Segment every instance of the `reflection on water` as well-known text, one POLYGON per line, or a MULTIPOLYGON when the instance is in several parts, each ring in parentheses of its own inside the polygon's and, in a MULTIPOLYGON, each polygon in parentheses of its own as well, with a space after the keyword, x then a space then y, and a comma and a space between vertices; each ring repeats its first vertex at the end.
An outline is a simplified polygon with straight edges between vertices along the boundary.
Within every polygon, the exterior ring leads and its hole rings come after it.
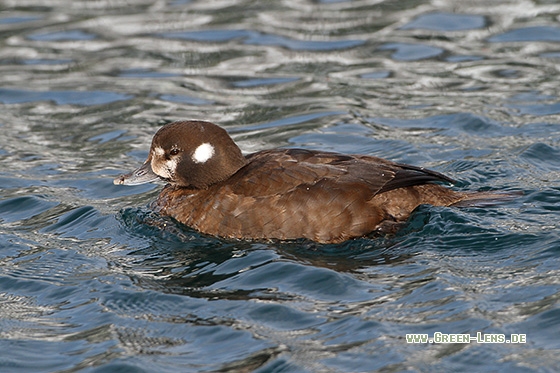
POLYGON ((475 1, 323 1, 291 0, 279 2, 223 1, 61 1, 4 1, 0 10, 0 304, 0 349, 11 352, 0 358, 0 371, 249 371, 477 371, 557 371, 560 248, 558 235, 560 134, 557 72, 560 6, 541 2, 475 1), (152 185, 124 188, 112 185, 112 178, 144 161, 152 135, 162 124, 179 119, 205 119, 225 126, 246 153, 280 145, 354 153, 372 154, 441 171, 460 181, 457 189, 523 191, 523 197, 501 206, 451 209, 422 206, 396 236, 363 238, 332 246, 305 242, 250 242, 221 240, 201 234, 146 209, 162 186, 152 185), (526 333, 527 344, 406 344, 406 333, 526 333))

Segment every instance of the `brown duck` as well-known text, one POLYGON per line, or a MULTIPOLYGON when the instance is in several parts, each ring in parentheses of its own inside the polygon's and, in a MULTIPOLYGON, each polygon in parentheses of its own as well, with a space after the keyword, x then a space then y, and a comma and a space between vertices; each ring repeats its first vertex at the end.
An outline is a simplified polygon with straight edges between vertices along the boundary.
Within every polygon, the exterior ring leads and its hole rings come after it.
POLYGON ((437 206, 465 206, 512 196, 487 192, 458 192, 434 183, 439 182, 454 183, 453 179, 434 171, 366 155, 348 155, 330 152, 296 149, 275 149, 261 151, 245 156, 224 129, 212 123, 201 121, 181 121, 165 125, 154 135, 148 159, 138 170, 113 180, 115 184, 134 185, 163 180, 168 182, 151 208, 203 233, 229 238, 248 239, 279 239, 284 240, 304 238, 323 243, 334 243, 379 232, 388 232, 407 219, 419 205, 426 204, 437 206))

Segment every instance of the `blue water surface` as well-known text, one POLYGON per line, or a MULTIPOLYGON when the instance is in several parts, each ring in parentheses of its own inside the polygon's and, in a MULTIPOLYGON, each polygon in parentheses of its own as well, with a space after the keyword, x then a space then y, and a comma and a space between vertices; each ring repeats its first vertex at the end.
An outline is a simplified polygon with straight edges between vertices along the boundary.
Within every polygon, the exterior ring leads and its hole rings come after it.
POLYGON ((500 0, 483 3, 444 1, 337 1, 259 2, 243 1, 96 2, 63 0, 39 5, 6 3, 1 13, 0 104, 0 372, 554 372, 560 370, 560 236, 560 111, 558 93, 558 10, 552 4, 526 4, 530 10, 500 0), (163 185, 117 186, 111 180, 138 167, 146 159, 153 134, 165 123, 185 119, 210 120, 226 128, 245 153, 276 147, 293 147, 372 155, 435 170, 457 180, 454 190, 515 192, 518 197, 500 204, 453 208, 420 206, 397 234, 323 245, 303 240, 287 242, 227 240, 205 235, 149 209, 163 185), (469 335, 470 343, 409 343, 407 335, 434 337, 436 333, 469 335), (523 343, 482 343, 478 335, 508 339, 525 338, 523 343))
POLYGON ((423 14, 401 28, 406 29, 422 29, 438 31, 458 31, 481 28, 487 26, 484 15, 445 13, 429 13, 427 14, 423 14))

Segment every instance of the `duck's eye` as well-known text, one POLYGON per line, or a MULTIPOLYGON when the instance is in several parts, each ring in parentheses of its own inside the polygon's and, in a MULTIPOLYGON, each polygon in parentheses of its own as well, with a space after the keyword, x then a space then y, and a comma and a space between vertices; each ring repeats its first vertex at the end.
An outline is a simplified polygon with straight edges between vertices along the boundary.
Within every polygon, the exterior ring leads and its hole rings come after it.
POLYGON ((180 149, 176 148, 174 148, 168 153, 172 156, 175 156, 180 153, 180 149))

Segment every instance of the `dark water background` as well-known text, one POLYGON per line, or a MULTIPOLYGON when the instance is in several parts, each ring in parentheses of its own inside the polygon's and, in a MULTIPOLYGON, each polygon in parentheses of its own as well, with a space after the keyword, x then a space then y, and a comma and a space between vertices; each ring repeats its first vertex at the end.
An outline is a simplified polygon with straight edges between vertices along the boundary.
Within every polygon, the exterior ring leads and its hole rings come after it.
POLYGON ((520 372, 560 370, 560 98, 560 5, 553 1, 508 1, 466 0, 248 1, 0 0, 0 372, 312 372, 419 371, 520 372), (312 148, 375 155, 434 169, 460 180, 457 189, 524 191, 523 197, 501 206, 461 209, 421 207, 397 236, 359 239, 338 245, 225 241, 205 236, 151 213, 146 206, 157 194, 161 186, 118 187, 111 184, 114 177, 139 165, 145 159, 152 135, 163 123, 179 119, 206 119, 226 127, 245 152, 280 146, 312 148), (406 333, 526 334, 526 344, 406 344, 406 333))

